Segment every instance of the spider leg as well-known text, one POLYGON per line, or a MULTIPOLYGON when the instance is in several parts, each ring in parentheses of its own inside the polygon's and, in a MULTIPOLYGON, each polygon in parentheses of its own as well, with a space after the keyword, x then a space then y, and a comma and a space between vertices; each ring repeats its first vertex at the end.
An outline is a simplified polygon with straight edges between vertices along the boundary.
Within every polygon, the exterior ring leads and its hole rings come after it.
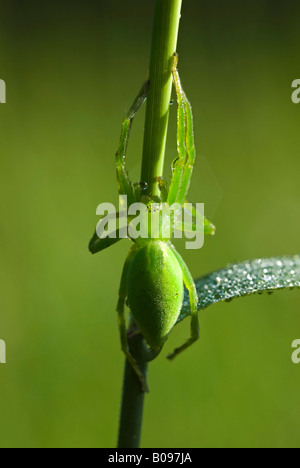
POLYGON ((188 157, 185 165, 182 177, 181 186, 178 195, 177 203, 183 204, 185 201, 190 187, 191 179, 195 162, 196 157, 196 153, 194 140, 193 121, 192 109, 190 104, 184 92, 184 101, 186 113, 186 143, 187 153, 188 157))
POLYGON ((125 303, 127 295, 127 279, 129 267, 132 260, 135 254, 135 252, 132 248, 129 253, 125 262, 122 274, 120 287, 119 292, 119 297, 117 306, 118 318, 120 334, 121 344, 121 348, 136 374, 140 381, 142 388, 144 392, 148 392, 147 382, 145 377, 141 371, 137 362, 134 358, 130 352, 128 342, 127 331, 125 317, 125 303))
POLYGON ((187 153, 185 137, 186 133, 186 111, 184 101, 183 90, 181 86, 179 76, 177 70, 177 55, 178 54, 174 55, 174 60, 172 72, 173 74, 173 81, 175 86, 177 101, 177 148, 178 156, 174 162, 172 167, 173 173, 169 189, 168 198, 168 202, 170 206, 177 201, 179 192, 182 182, 182 177, 186 160, 186 153, 187 153))
POLYGON ((161 177, 157 177, 156 180, 157 183, 159 188, 161 201, 163 203, 167 202, 168 198, 168 192, 167 181, 161 177))
POLYGON ((190 104, 182 87, 181 82, 177 68, 178 57, 175 53, 172 73, 177 96, 178 106, 177 140, 178 144, 178 159, 175 164, 173 175, 169 192, 169 204, 178 203, 182 205, 185 201, 189 189, 196 156, 193 128, 193 120, 192 109, 190 104))
POLYGON ((172 246, 172 250, 178 261, 181 267, 183 273, 184 283, 189 293, 191 312, 191 335, 189 339, 180 347, 175 349, 173 353, 168 356, 168 359, 172 360, 180 353, 186 349, 199 339, 199 324, 197 306, 198 302, 198 298, 196 289, 194 281, 188 268, 184 261, 177 251, 172 246))
POLYGON ((149 81, 146 81, 143 85, 133 104, 130 109, 125 118, 122 125, 121 132, 120 140, 118 148, 116 155, 116 159, 117 179, 118 183, 119 195, 127 195, 128 199, 128 204, 132 204, 136 201, 135 192, 131 182, 127 173, 125 163, 129 137, 132 124, 134 117, 144 102, 146 100, 149 88, 149 81))

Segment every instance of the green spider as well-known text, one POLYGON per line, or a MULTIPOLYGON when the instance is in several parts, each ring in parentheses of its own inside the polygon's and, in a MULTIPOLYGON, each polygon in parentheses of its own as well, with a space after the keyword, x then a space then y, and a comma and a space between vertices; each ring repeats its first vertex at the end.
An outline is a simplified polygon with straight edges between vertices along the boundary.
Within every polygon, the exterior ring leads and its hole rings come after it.
MULTIPOLYGON (((122 349, 141 382, 143 391, 147 391, 147 384, 138 364, 129 350, 125 316, 125 304, 129 306, 133 319, 151 351, 157 355, 162 348, 169 334, 176 323, 182 307, 185 286, 189 293, 191 313, 191 334, 189 339, 167 357, 171 360, 199 339, 199 326, 197 310, 198 299, 195 284, 187 266, 171 242, 174 230, 168 238, 163 237, 159 228, 154 238, 138 238, 132 239, 134 243, 126 259, 122 274, 117 308, 122 349)), ((126 153, 131 126, 134 116, 146 99, 149 87, 149 82, 145 83, 123 122, 119 146, 116 155, 116 164, 119 195, 127 195, 128 205, 137 202, 146 204, 149 214, 153 207, 161 206, 164 202, 171 206, 176 203, 182 207, 186 199, 190 185, 196 155, 194 142, 192 108, 183 90, 177 68, 178 56, 174 54, 172 73, 177 99, 177 140, 178 156, 174 162, 172 169, 173 173, 169 188, 164 180, 158 177, 157 181, 160 191, 160 197, 144 194, 143 184, 137 184, 133 186, 128 176, 125 165, 126 153)), ((92 253, 99 252, 120 240, 117 234, 115 238, 99 238, 96 232, 90 243, 89 248, 92 253)), ((214 234, 215 228, 209 221, 204 219, 204 234, 214 234)), ((161 219, 160 229, 165 220, 161 219)), ((169 222, 174 227, 174 219, 169 222)))

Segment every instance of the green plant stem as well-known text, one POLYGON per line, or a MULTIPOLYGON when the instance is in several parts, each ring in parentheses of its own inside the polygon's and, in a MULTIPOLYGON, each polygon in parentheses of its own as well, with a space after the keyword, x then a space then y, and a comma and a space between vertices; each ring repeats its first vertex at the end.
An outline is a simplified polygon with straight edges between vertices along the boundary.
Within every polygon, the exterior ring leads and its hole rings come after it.
MULTIPOLYGON (((150 86, 147 102, 141 180, 147 183, 148 193, 156 194, 158 190, 157 178, 162 177, 166 144, 172 84, 172 57, 176 51, 182 0, 156 0, 154 18, 149 74, 150 86)), ((118 448, 138 448, 140 441, 143 415, 144 399, 145 394, 141 390, 140 382, 127 361, 125 365, 124 383, 122 400, 118 448)), ((141 335, 137 335, 129 340, 130 351, 137 360, 143 373, 147 374, 148 364, 143 353, 143 339, 141 335)))
POLYGON ((172 87, 172 71, 173 55, 176 50, 182 0, 157 0, 155 8, 150 64, 149 73, 150 86, 147 104, 145 125, 141 181, 148 183, 148 193, 157 194, 159 188, 154 180, 158 177, 162 177, 168 126, 170 102, 172 87))
MULTIPOLYGON (((137 377, 130 363, 126 359, 125 366, 124 379, 122 400, 119 435, 118 448, 139 448, 141 433, 145 392, 142 391, 140 382, 137 377)), ((130 352, 136 357, 142 354, 143 339, 142 335, 137 335, 130 340, 130 352)), ((147 376, 148 363, 144 361, 139 363, 142 371, 145 376, 147 376)))

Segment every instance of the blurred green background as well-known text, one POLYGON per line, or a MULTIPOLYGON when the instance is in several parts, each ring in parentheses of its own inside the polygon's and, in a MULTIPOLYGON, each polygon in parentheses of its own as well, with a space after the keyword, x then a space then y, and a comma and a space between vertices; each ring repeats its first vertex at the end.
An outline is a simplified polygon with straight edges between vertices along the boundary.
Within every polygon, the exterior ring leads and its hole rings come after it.
MULTIPOLYGON (((154 0, 56 1, 0 0, 0 76, 7 84, 7 105, 0 105, 0 214, 0 336, 7 344, 7 365, 0 365, 0 447, 115 447, 123 367, 115 309, 119 279, 130 242, 126 240, 93 258, 86 249, 97 220, 95 212, 99 202, 117 202, 114 160, 122 119, 147 73, 154 0)), ((193 105, 198 156, 190 199, 206 203, 206 213, 217 226, 216 238, 208 239, 202 251, 185 251, 182 244, 176 244, 196 277, 241 259, 299 253, 299 231, 300 107, 291 102, 291 82, 300 76, 299 48, 300 30, 300 6, 298 0, 184 0, 178 48, 183 85, 193 105)), ((146 401, 142 446, 163 448, 216 447, 299 447, 300 402, 299 397, 300 367, 291 363, 291 342, 300 336, 300 292, 294 291, 246 298, 213 306, 200 315, 202 339, 171 365, 164 356, 189 335, 188 320, 174 330, 160 358, 150 365, 149 383, 152 390, 146 401)), ((139 179, 144 115, 142 111, 134 124, 128 161, 131 177, 139 179)), ((176 106, 172 107, 166 163, 166 175, 176 152, 176 106)))

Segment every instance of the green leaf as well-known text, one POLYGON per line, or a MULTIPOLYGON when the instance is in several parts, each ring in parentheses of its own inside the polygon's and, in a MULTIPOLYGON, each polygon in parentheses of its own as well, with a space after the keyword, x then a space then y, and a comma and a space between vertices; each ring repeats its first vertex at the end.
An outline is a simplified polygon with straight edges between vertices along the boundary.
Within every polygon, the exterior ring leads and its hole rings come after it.
MULTIPOLYGON (((204 309, 213 304, 222 301, 230 301, 234 298, 249 295, 266 291, 270 294, 276 290, 286 288, 292 289, 296 287, 300 289, 300 256, 296 256, 264 259, 258 259, 230 265, 227 267, 203 277, 195 280, 198 296, 198 310, 204 309)), ((179 317, 177 323, 181 321, 190 314, 189 298, 186 292, 182 309, 179 317)))

